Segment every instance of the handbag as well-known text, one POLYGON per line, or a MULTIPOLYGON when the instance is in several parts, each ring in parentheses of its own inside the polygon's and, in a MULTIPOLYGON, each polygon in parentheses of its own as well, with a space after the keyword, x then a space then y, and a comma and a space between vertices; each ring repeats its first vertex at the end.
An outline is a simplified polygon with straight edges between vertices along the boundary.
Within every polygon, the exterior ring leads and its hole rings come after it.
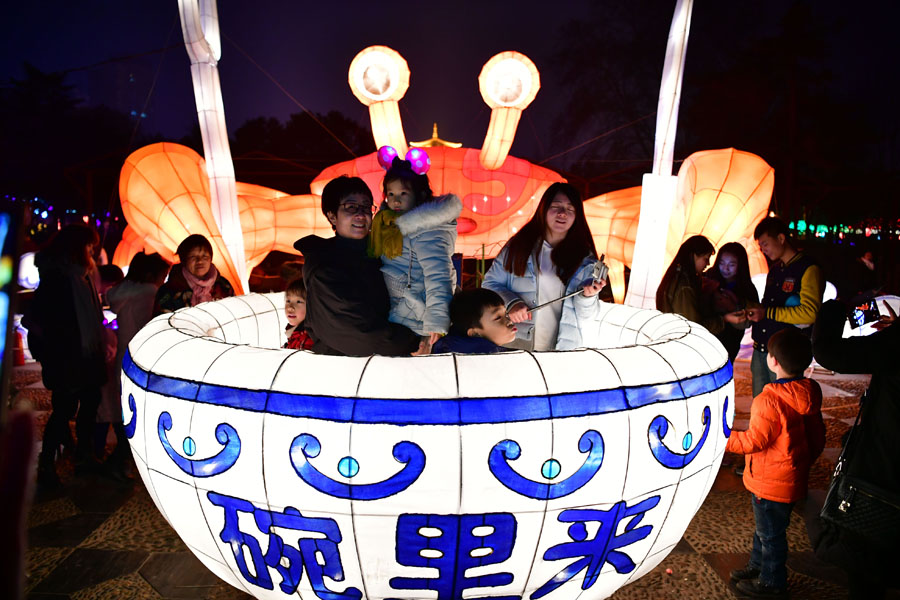
POLYGON ((820 514, 822 519, 870 543, 882 546, 895 546, 900 537, 900 495, 884 490, 869 482, 846 473, 848 461, 853 452, 855 438, 858 434, 860 416, 865 406, 865 394, 860 402, 860 409, 839 457, 820 514))

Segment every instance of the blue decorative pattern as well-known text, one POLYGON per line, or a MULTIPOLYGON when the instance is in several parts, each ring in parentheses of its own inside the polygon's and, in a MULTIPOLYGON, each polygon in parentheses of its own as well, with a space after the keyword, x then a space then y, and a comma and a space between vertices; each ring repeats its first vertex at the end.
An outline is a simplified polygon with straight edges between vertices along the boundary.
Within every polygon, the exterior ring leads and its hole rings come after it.
MULTIPOLYGON (((668 468, 675 469, 683 468, 692 462, 703 446, 710 430, 711 412, 708 406, 703 409, 702 421, 704 428, 701 438, 693 449, 684 454, 671 451, 662 440, 666 435, 670 424, 667 418, 661 415, 654 418, 650 425, 648 432, 649 443, 652 454, 659 463, 668 468)), ((686 434, 685 439, 687 443, 685 449, 686 451, 690 440, 686 434)))
POLYGON ((630 507, 623 501, 618 502, 608 510, 578 509, 563 510, 558 517, 559 522, 570 523, 568 534, 572 540, 549 548, 543 555, 544 560, 579 559, 570 564, 530 595, 531 600, 536 600, 552 592, 585 570, 582 589, 587 590, 595 583, 604 565, 608 562, 620 575, 632 572, 636 565, 629 555, 620 549, 648 537, 652 530, 652 525, 638 526, 646 513, 659 503, 660 496, 652 496, 630 507), (596 535, 591 539, 587 539, 586 523, 599 523, 596 535), (620 535, 616 535, 620 521, 631 518, 620 535))
POLYGON ((207 497, 211 503, 224 509, 224 525, 219 538, 231 549, 240 573, 248 583, 267 590, 274 590, 270 569, 275 569, 281 578, 279 588, 284 594, 292 595, 296 592, 304 570, 316 597, 325 600, 358 600, 362 595, 358 588, 348 587, 342 592, 334 592, 326 587, 323 577, 327 577, 333 581, 344 581, 344 574, 338 546, 342 539, 339 527, 333 519, 305 517, 295 508, 287 507, 283 512, 271 511, 255 507, 250 501, 209 491, 207 497), (257 537, 240 529, 240 522, 247 524, 254 523, 259 533, 268 538, 264 555, 257 537), (275 528, 301 533, 290 538, 299 540, 296 547, 288 544, 275 532, 275 528), (251 514, 253 519, 239 520, 239 513, 251 514), (252 563, 252 573, 247 564, 247 553, 252 563))
POLYGON ((731 428, 728 424, 727 417, 728 408, 729 404, 729 398, 730 397, 726 396, 724 402, 722 417, 723 433, 725 438, 730 437, 731 432, 731 428))
MULTIPOLYGON (((588 430, 581 436, 578 446, 580 452, 589 454, 580 468, 569 477, 557 483, 542 483, 525 478, 511 468, 507 461, 517 460, 521 453, 520 445, 512 440, 505 440, 496 444, 489 453, 488 461, 489 469, 498 481, 511 490, 526 497, 542 500, 555 499, 569 495, 584 486, 598 471, 602 464, 604 445, 602 437, 597 431, 588 430)), ((559 463, 553 475, 552 462, 549 468, 546 461, 541 473, 548 479, 555 478, 559 471, 559 463)))
MULTIPOLYGON (((129 394, 128 403, 129 408, 132 414, 131 419, 128 423, 124 425, 125 436, 129 439, 133 438, 136 428, 136 421, 137 417, 135 400, 132 394, 129 394)), ((123 415, 123 423, 124 421, 124 413, 123 415)))
MULTIPOLYGON (((418 479, 425 467, 425 454, 419 446, 409 441, 398 442, 393 448, 392 454, 395 460, 405 465, 398 473, 383 481, 375 483, 353 485, 333 480, 320 472, 308 460, 317 457, 322 449, 317 438, 305 433, 294 438, 290 450, 290 461, 295 471, 302 480, 317 490, 331 496, 345 499, 362 500, 377 500, 396 494, 406 489, 418 479)), ((349 458, 355 462, 351 456, 341 460, 343 464, 349 458)), ((356 462, 356 472, 360 468, 356 462)))
POLYGON ((175 451, 167 438, 167 433, 172 427, 172 418, 168 412, 162 412, 159 417, 158 424, 158 436, 166 452, 172 460, 184 473, 197 477, 210 477, 226 471, 236 463, 240 454, 241 442, 236 430, 230 424, 224 423, 217 426, 215 434, 218 442, 224 446, 218 454, 206 459, 193 460, 185 458, 175 451))
MULTIPOLYGON (((471 577, 466 576, 466 571, 473 568, 501 563, 510 557, 516 540, 517 522, 511 513, 444 515, 402 514, 398 519, 396 533, 396 559, 399 564, 410 567, 437 569, 437 576, 419 577, 392 577, 388 583, 394 590, 424 590, 437 591, 437 600, 457 600, 463 597, 463 591, 475 588, 504 586, 513 582, 513 575, 507 571, 471 577), (435 535, 423 536, 423 530, 437 530, 435 535), (422 556, 429 550, 432 556, 422 556)), ((488 596, 481 592, 476 597, 500 600, 514 600, 520 596, 488 596)))
POLYGON ((417 399, 363 398, 331 397, 245 389, 186 380, 150 373, 134 363, 129 352, 125 354, 122 371, 141 389, 175 398, 293 417, 309 418, 340 422, 404 425, 456 425, 517 422, 611 413, 650 404, 680 400, 718 390, 732 380, 732 367, 729 361, 713 372, 681 380, 645 386, 626 386, 604 390, 536 396, 492 398, 417 399))

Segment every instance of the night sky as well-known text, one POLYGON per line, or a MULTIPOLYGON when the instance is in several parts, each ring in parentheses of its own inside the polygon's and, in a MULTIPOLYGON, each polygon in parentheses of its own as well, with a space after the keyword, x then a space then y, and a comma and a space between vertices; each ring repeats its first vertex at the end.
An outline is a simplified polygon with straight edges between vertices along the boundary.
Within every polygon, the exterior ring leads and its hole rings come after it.
MULTIPOLYGON (((635 67, 646 73, 647 103, 654 110, 674 0, 623 0, 616 2, 313 2, 262 0, 255 2, 224 1, 218 4, 223 48, 220 70, 227 122, 232 133, 250 117, 273 116, 283 120, 301 110, 263 71, 311 111, 323 113, 335 109, 368 127, 368 111, 352 95, 346 80, 349 64, 355 54, 370 44, 389 45, 405 57, 412 71, 410 89, 399 105, 409 141, 430 138, 432 122, 438 122, 442 138, 480 148, 490 115, 476 87, 481 65, 497 52, 516 49, 530 57, 541 71, 542 89, 522 120, 511 153, 538 162, 604 132, 591 122, 565 139, 552 133, 572 83, 559 81, 553 55, 582 40, 566 39, 562 26, 581 20, 600 36, 622 36, 623 28, 630 31, 618 47, 635 67)), ((0 83, 23 76, 23 60, 44 71, 64 71, 86 105, 104 104, 126 112, 145 113, 140 132, 178 141, 196 122, 187 54, 183 46, 176 0, 5 3, 0 21, 4 50, 0 58, 0 83)), ((900 55, 895 28, 900 19, 898 2, 781 1, 728 2, 696 0, 686 63, 681 125, 704 123, 704 115, 685 115, 715 82, 713 76, 765 49, 762 41, 783 33, 785 15, 793 5, 804 4, 810 17, 805 25, 821 43, 811 49, 808 67, 821 74, 822 94, 843 106, 833 119, 863 119, 846 150, 849 155, 859 150, 853 146, 875 137, 895 157, 887 161, 895 179, 900 140, 895 98, 888 92, 900 71, 900 55)), ((728 130, 748 126, 722 105, 708 121, 719 147, 753 145, 728 130)), ((823 121, 815 130, 824 139, 832 135, 833 123, 823 121)), ((629 122, 628 116, 614 117, 601 125, 606 129, 629 122)), ((676 145, 676 160, 699 149, 676 145)), ((765 106, 751 118, 766 119, 765 106)), ((755 89, 737 92, 752 98, 755 89)))

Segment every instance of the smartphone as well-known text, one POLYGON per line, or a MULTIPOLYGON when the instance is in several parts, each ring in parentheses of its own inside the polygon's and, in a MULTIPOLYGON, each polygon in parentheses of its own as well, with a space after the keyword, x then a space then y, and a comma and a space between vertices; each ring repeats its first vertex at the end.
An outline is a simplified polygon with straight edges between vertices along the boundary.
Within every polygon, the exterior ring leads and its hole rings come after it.
POLYGON ((880 317, 880 312, 877 305, 877 301, 873 299, 859 304, 851 308, 848 318, 851 329, 856 329, 868 323, 878 321, 880 317))

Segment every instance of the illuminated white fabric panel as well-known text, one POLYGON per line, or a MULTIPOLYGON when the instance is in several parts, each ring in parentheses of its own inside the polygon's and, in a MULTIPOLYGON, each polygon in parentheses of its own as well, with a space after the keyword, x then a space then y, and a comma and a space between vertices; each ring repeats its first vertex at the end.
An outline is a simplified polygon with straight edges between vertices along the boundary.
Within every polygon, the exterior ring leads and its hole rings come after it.
POLYGON ((138 469, 156 505, 198 558, 225 581, 259 598, 426 598, 494 597, 603 598, 656 565, 675 546, 713 483, 733 418, 733 381, 725 350, 706 330, 676 315, 606 303, 584 337, 601 341, 595 348, 563 352, 512 352, 493 355, 439 355, 420 357, 337 357, 284 349, 283 294, 253 295, 207 303, 155 318, 131 341, 122 374, 124 419, 138 469))

